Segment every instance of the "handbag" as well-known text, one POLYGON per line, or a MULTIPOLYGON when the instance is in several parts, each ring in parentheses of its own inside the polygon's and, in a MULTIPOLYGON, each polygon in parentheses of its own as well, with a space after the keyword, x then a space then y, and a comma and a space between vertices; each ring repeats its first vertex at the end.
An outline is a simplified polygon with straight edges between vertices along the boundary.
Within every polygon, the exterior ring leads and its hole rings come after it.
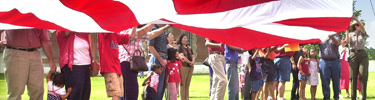
POLYGON ((130 56, 130 62, 129 60, 130 64, 130 71, 138 72, 141 71, 148 71, 148 65, 147 67, 144 55, 143 50, 139 49, 135 50, 133 54, 133 55, 130 55, 130 54, 126 48, 124 47, 126 51, 127 51, 130 56), (140 55, 141 56, 137 56, 135 55, 138 51, 140 55))
POLYGON ((207 67, 211 67, 208 61, 209 57, 208 57, 204 60, 203 65, 206 65, 207 67))

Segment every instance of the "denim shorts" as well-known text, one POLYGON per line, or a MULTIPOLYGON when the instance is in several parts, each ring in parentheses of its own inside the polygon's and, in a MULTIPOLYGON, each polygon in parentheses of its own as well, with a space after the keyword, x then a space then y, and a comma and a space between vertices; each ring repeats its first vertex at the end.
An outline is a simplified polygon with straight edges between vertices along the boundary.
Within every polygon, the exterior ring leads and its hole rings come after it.
POLYGON ((265 59, 261 67, 261 72, 263 80, 263 81, 268 82, 273 82, 275 77, 274 74, 275 76, 274 72, 275 74, 275 69, 274 65, 273 60, 267 59, 265 59))
POLYGON ((290 81, 290 77, 291 69, 292 66, 291 65, 290 57, 288 56, 280 56, 282 57, 278 57, 274 59, 275 72, 275 76, 274 81, 290 81))
POLYGON ((255 80, 251 81, 251 89, 252 91, 257 92, 259 91, 262 86, 263 88, 264 81, 261 79, 257 79, 259 80, 255 80))
POLYGON ((298 80, 308 80, 309 78, 309 76, 305 75, 301 75, 301 73, 299 73, 298 76, 298 80))

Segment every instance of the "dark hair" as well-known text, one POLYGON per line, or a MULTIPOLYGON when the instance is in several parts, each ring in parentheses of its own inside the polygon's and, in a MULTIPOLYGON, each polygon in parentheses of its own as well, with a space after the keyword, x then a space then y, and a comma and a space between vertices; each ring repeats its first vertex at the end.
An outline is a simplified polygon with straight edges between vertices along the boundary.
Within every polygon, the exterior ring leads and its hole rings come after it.
POLYGON ((56 73, 56 74, 52 76, 52 78, 53 84, 57 86, 61 86, 65 85, 65 84, 64 80, 65 82, 64 78, 65 79, 63 74, 59 73, 56 73))
POLYGON ((248 50, 248 53, 253 56, 254 55, 253 51, 256 49, 250 49, 252 50, 248 50))
POLYGON ((167 54, 168 57, 167 60, 173 61, 173 62, 177 59, 176 56, 177 49, 172 48, 168 48, 167 52, 168 56, 167 54))
POLYGON ((182 39, 185 35, 187 38, 187 34, 182 34, 178 37, 177 44, 178 44, 182 46, 183 46, 182 43, 182 39))
POLYGON ((162 66, 159 64, 152 64, 151 66, 151 70, 154 71, 157 69, 161 68, 162 66))

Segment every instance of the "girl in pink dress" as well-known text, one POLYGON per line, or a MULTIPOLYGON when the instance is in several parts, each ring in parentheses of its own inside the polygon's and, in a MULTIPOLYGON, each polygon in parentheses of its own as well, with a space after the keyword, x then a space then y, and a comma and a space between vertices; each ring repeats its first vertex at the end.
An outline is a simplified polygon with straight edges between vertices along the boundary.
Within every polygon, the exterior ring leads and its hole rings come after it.
MULTIPOLYGON (((340 86, 340 90, 345 89, 346 91, 346 96, 344 97, 349 98, 350 97, 349 90, 350 77, 349 68, 349 64, 347 60, 349 52, 348 48, 344 45, 346 44, 345 41, 342 40, 341 42, 341 46, 339 47, 339 51, 341 54, 340 60, 341 64, 341 73, 340 86)), ((340 97, 343 97, 341 94, 341 91, 340 93, 340 97)))

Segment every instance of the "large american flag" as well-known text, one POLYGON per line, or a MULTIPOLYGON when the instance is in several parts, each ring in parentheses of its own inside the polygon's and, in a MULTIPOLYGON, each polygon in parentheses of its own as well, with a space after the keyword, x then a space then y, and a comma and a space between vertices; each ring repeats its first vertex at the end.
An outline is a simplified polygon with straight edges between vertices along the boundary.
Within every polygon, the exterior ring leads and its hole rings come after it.
POLYGON ((44 29, 65 30, 80 32, 118 32, 140 24, 152 23, 157 24, 172 24, 176 27, 216 41, 231 45, 248 49, 265 47, 287 43, 318 43, 323 41, 331 34, 343 31, 349 26, 351 20, 353 0, 0 0, 0 29, 40 28, 44 29))

